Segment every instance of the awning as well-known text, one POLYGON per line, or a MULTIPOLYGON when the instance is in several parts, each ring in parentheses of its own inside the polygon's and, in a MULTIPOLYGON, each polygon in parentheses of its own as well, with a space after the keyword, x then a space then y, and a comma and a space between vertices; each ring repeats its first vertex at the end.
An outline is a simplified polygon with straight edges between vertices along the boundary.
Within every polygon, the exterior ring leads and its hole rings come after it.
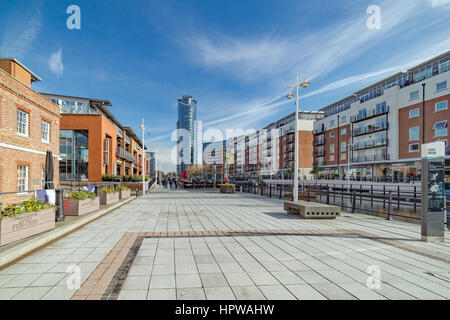
POLYGON ((45 184, 44 189, 54 189, 54 181, 53 183, 54 175, 54 169, 52 152, 51 151, 47 151, 46 157, 45 172, 45 184))

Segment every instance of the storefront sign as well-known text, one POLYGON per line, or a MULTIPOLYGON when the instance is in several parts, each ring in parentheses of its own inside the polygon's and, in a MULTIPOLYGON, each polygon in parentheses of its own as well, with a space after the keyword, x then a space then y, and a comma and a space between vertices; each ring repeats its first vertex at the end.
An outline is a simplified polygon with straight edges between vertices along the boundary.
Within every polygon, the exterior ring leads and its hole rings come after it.
POLYGON ((444 157, 445 155, 445 143, 442 141, 438 141, 436 142, 430 143, 422 145, 422 159, 430 159, 444 157))
POLYGON ((28 148, 30 145, 29 141, 25 141, 19 138, 17 138, 10 136, 0 135, 0 143, 10 144, 16 146, 28 148))

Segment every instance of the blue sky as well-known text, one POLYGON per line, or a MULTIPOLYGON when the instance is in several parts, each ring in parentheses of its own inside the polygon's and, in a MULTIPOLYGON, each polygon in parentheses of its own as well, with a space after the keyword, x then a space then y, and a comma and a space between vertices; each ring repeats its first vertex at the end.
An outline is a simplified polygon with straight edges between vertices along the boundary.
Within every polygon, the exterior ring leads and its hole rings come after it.
POLYGON ((93 0, 59 1, 41 0, 0 0, 0 56, 17 58, 44 80, 33 86, 34 90, 62 94, 107 99, 113 103, 111 110, 124 126, 132 126, 138 134, 141 119, 145 118, 151 132, 146 138, 148 148, 158 151, 161 168, 166 171, 176 168, 170 159, 174 143, 170 138, 177 119, 177 99, 186 94, 193 95, 198 102, 198 120, 202 120, 204 129, 215 128, 223 131, 227 128, 258 129, 294 111, 294 102, 281 98, 295 82, 295 71, 299 72, 301 78, 311 79, 312 86, 301 92, 300 109, 317 110, 369 84, 450 49, 450 0, 324 1, 244 0, 240 1, 226 0, 145 1, 93 0), (73 3, 81 8, 81 30, 69 30, 66 26, 66 9, 73 3), (366 11, 369 5, 378 5, 381 10, 381 28, 376 30, 367 29, 366 22, 370 15, 366 11))

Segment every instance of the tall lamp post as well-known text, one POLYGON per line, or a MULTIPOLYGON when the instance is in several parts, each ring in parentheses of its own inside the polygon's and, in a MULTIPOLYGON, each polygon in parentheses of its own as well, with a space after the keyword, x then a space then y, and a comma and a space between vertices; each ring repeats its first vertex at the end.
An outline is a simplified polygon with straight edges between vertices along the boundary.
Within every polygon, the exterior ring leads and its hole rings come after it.
POLYGON ((299 84, 298 75, 298 71, 296 74, 296 84, 294 88, 286 95, 286 98, 290 99, 294 98, 292 93, 295 89, 296 94, 295 95, 295 104, 296 108, 295 115, 295 143, 294 166, 294 176, 293 197, 293 201, 296 202, 298 201, 298 165, 299 161, 298 156, 299 147, 298 134, 298 104, 299 96, 298 91, 299 87, 306 88, 311 84, 306 79, 299 84))
POLYGON ((143 191, 143 195, 147 194, 146 193, 145 186, 145 131, 146 131, 144 123, 144 119, 142 119, 142 123, 140 127, 141 127, 142 131, 142 145, 143 143, 142 150, 142 160, 141 167, 142 165, 142 170, 143 180, 142 178, 143 184, 142 183, 143 191))

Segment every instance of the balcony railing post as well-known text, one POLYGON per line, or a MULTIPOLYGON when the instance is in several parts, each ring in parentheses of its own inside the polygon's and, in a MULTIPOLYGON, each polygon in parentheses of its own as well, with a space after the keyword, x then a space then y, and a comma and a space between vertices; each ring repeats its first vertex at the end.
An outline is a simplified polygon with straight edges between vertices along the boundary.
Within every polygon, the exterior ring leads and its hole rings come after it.
POLYGON ((389 191, 388 206, 388 213, 387 220, 392 220, 391 212, 392 202, 392 191, 389 191))

